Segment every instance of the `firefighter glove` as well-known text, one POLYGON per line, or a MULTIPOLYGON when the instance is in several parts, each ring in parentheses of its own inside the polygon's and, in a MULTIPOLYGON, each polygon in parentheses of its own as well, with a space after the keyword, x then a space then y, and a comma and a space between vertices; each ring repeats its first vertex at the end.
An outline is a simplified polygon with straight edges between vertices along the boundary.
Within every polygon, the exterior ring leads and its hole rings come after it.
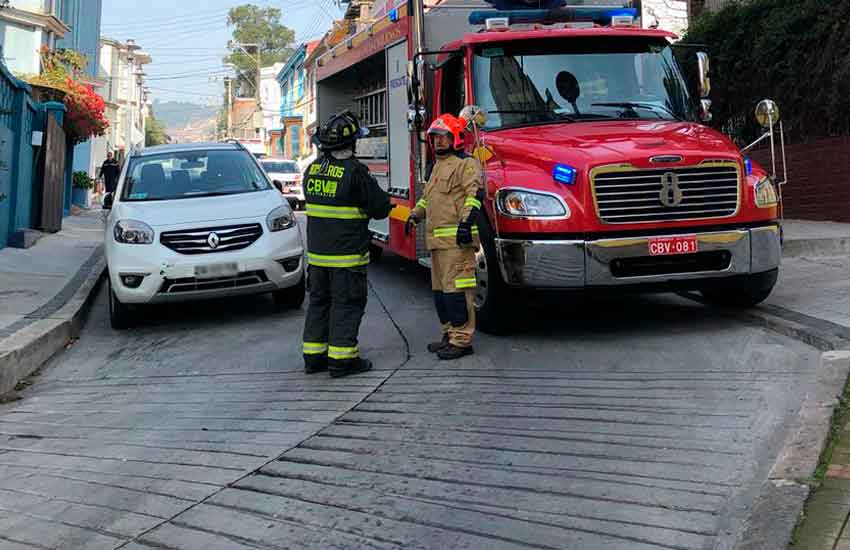
POLYGON ((405 236, 409 237, 415 227, 418 223, 418 219, 414 216, 410 215, 406 221, 404 230, 405 236))
POLYGON ((460 224, 458 228, 457 239, 456 241, 458 245, 462 247, 473 243, 473 238, 472 225, 469 221, 465 221, 460 224))

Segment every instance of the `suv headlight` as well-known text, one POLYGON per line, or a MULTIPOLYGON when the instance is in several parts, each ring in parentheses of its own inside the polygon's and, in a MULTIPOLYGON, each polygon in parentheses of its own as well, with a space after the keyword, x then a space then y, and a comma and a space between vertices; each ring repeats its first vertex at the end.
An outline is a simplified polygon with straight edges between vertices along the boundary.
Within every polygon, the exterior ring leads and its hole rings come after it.
POLYGON ((775 187, 771 180, 766 177, 759 181, 754 187, 755 199, 756 205, 760 208, 770 208, 776 206, 779 201, 777 192, 775 187))
POLYGON ((152 244, 154 240, 154 231, 150 226, 142 222, 134 220, 120 220, 114 227, 113 235, 116 242, 126 244, 134 244, 143 245, 152 244))
POLYGON ((294 227, 297 223, 296 218, 290 207, 287 205, 276 207, 267 217, 267 225, 270 232, 279 232, 294 227))
POLYGON ((499 191, 497 202, 500 211, 504 214, 515 217, 547 217, 558 218, 569 217, 570 213, 565 203, 557 196, 522 190, 507 189, 499 191))

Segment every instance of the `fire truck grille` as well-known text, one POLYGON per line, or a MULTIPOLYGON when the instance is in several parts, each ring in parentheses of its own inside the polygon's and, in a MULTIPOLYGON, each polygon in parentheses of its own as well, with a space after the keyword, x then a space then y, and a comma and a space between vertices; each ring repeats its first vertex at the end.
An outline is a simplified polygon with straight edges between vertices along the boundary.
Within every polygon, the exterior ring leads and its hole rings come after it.
POLYGON ((740 198, 740 176, 737 164, 729 163, 680 168, 640 170, 628 170, 599 173, 592 177, 597 208, 601 221, 610 224, 641 223, 730 217, 737 212, 740 198))

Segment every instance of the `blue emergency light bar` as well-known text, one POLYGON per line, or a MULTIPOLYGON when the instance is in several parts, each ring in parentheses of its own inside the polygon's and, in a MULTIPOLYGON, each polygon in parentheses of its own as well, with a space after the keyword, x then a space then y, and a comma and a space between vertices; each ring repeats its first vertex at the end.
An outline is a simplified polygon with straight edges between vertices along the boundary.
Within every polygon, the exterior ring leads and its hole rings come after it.
POLYGON ((633 8, 566 7, 553 9, 489 10, 472 11, 469 16, 469 23, 473 25, 484 25, 488 19, 501 18, 507 18, 510 24, 548 24, 578 22, 589 22, 604 25, 611 25, 613 19, 617 17, 630 17, 637 20, 638 12, 633 8))

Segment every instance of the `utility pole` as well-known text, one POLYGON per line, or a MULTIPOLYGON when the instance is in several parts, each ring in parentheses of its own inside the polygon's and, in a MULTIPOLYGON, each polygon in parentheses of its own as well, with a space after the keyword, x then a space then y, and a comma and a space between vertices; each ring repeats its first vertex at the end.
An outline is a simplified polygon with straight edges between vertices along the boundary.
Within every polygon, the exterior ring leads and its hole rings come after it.
POLYGON ((232 79, 229 77, 225 77, 224 82, 225 82, 226 98, 225 104, 227 123, 226 121, 225 139, 228 139, 232 137, 232 79))
MULTIPOLYGON (((261 72, 262 66, 262 57, 259 43, 241 43, 233 41, 229 41, 228 46, 230 50, 237 48, 241 50, 244 54, 256 62, 256 72, 254 84, 255 92, 254 96, 256 102, 254 115, 262 115, 261 94, 261 86, 262 76, 261 72), (249 51, 249 48, 253 48, 256 51, 253 57, 249 51)), ((253 119, 262 118, 254 116, 253 119)), ((259 126, 254 130, 259 131, 259 126)))

